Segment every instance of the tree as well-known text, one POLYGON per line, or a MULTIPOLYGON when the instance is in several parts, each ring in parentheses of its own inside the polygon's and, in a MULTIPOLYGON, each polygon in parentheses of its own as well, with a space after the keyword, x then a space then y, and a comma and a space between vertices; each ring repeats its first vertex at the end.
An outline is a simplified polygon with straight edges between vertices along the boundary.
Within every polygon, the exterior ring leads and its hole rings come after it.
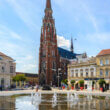
POLYGON ((66 85, 68 85, 68 81, 69 80, 65 79, 60 82, 66 85))
POLYGON ((79 81, 80 87, 84 87, 84 80, 81 80, 79 81))
POLYGON ((75 81, 75 80, 71 80, 71 84, 73 88, 75 81))
POLYGON ((104 79, 100 79, 99 82, 100 87, 104 87, 102 86, 107 83, 105 81, 104 79))
POLYGON ((64 81, 67 86, 68 84, 68 80, 66 78, 64 81))
POLYGON ((13 82, 26 81, 26 78, 24 74, 19 74, 17 75, 12 78, 13 82))

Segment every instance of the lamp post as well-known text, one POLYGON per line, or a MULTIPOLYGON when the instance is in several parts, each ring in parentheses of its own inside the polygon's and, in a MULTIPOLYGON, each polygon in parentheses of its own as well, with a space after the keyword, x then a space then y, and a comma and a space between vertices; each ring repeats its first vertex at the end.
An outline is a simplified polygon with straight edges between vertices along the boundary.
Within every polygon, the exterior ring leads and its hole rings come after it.
POLYGON ((59 87, 59 82, 60 76, 59 75, 59 71, 61 71, 61 68, 58 68, 58 77, 57 75, 58 79, 58 89, 59 87))

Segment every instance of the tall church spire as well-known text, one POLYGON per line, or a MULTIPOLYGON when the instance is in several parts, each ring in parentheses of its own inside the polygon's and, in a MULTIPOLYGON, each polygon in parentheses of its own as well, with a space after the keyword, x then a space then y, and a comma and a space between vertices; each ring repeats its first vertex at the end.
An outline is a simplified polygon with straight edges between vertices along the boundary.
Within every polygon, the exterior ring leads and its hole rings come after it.
POLYGON ((46 0, 45 16, 44 16, 43 20, 43 24, 41 30, 41 38, 40 42, 39 57, 39 84, 41 85, 48 84, 46 85, 51 85, 51 84, 55 85, 57 84, 57 80, 55 79, 57 79, 58 67, 59 63, 58 58, 59 60, 58 56, 57 41, 56 31, 54 19, 53 20, 52 13, 51 0, 46 0))
POLYGON ((46 0, 46 9, 51 9, 51 0, 46 0))
POLYGON ((46 0, 46 5, 45 14, 45 18, 50 18, 51 20, 52 16, 52 11, 51 4, 51 0, 46 0))
POLYGON ((71 52, 74 53, 73 41, 73 38, 71 36, 71 52))

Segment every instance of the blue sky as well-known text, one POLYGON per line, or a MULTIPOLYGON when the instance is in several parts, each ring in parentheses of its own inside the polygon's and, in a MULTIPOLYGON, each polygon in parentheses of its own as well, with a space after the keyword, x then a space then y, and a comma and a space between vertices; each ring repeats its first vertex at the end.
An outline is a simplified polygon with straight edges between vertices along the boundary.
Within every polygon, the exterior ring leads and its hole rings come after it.
MULTIPOLYGON (((74 41, 75 52, 80 53, 87 52, 88 56, 94 56, 98 54, 100 50, 110 48, 110 0, 52 0, 53 16, 55 18, 55 22, 57 31, 58 39, 58 44, 59 46, 64 48, 69 49, 71 36, 74 38, 77 38, 77 41, 74 41)), ((27 72, 38 73, 38 66, 39 50, 40 38, 40 34, 42 23, 42 19, 44 15, 45 4, 46 0, 0 0, 0 51, 10 56, 16 60, 17 66, 17 71, 22 72, 27 72)))

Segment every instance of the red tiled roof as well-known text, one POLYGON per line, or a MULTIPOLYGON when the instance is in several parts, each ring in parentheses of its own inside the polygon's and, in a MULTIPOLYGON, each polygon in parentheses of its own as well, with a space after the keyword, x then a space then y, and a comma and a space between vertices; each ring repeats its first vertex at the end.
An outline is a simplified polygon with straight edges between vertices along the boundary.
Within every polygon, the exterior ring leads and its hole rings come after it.
POLYGON ((108 49, 104 50, 100 51, 100 53, 96 56, 108 55, 110 55, 110 49, 108 49))

